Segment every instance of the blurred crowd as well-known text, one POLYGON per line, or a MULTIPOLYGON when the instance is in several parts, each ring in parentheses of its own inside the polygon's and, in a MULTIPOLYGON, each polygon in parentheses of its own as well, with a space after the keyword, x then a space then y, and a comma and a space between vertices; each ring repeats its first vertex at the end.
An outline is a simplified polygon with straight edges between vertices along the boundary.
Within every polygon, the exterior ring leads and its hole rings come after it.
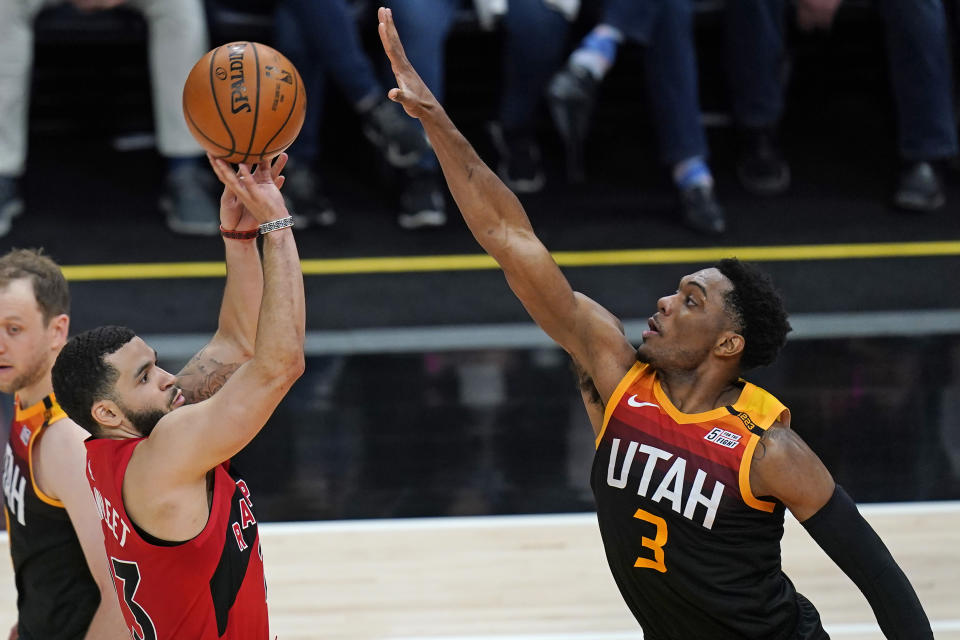
MULTIPOLYGON (((397 225, 407 230, 445 225, 448 203, 437 161, 418 123, 385 97, 390 85, 382 53, 365 46, 360 24, 371 25, 375 7, 369 0, 0 0, 0 173, 0 237, 26 208, 20 185, 26 167, 30 88, 36 20, 46 10, 69 4, 81 12, 124 9, 140 12, 146 21, 157 150, 168 165, 160 205, 172 232, 210 236, 218 233, 216 187, 202 154, 183 121, 179 94, 188 71, 209 48, 218 14, 250 14, 269 26, 268 42, 288 57, 302 74, 309 99, 304 127, 290 150, 285 196, 299 226, 336 224, 336 204, 325 195, 322 167, 324 110, 330 84, 354 110, 363 135, 372 145, 386 170, 371 173, 401 184, 395 204, 397 225)), ((393 11, 409 57, 435 95, 445 104, 446 44, 462 24, 502 32, 497 111, 487 128, 498 174, 520 196, 544 190, 547 180, 539 139, 541 114, 549 113, 566 154, 566 181, 585 181, 584 150, 604 82, 614 65, 634 65, 638 58, 618 56, 624 46, 642 48, 642 68, 635 73, 646 84, 647 109, 659 142, 659 159, 676 189, 677 222, 700 234, 720 235, 735 212, 726 210, 717 198, 700 104, 695 22, 705 0, 383 0, 393 11)), ((957 157, 957 123, 951 38, 960 31, 959 0, 874 0, 884 31, 886 64, 896 111, 896 131, 877 131, 875 135, 895 137, 900 161, 891 203, 900 209, 925 212, 945 207, 944 168, 957 157)), ((744 189, 759 198, 784 194, 792 186, 789 157, 779 141, 788 85, 788 29, 829 30, 844 0, 729 0, 709 3, 714 11, 722 9, 725 30, 724 63, 731 116, 738 142, 735 175, 744 189)), ((259 31, 243 37, 264 40, 259 31)))

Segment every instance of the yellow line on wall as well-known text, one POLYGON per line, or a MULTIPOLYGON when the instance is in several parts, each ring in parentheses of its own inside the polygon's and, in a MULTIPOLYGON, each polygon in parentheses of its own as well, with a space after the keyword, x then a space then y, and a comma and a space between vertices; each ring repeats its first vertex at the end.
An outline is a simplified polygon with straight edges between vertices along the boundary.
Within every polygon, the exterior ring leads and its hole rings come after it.
MULTIPOLYGON (((761 246, 554 252, 553 256, 559 265, 570 267, 621 266, 655 264, 708 263, 726 257, 733 257, 753 261, 794 261, 848 259, 952 256, 960 255, 960 241, 933 241, 927 242, 761 246)), ((453 255, 316 259, 302 259, 304 275, 385 273, 480 270, 497 268, 496 263, 487 254, 453 255)), ((199 278, 221 277, 226 273, 223 262, 181 262, 177 263, 142 263, 63 266, 63 272, 69 281, 199 278)))

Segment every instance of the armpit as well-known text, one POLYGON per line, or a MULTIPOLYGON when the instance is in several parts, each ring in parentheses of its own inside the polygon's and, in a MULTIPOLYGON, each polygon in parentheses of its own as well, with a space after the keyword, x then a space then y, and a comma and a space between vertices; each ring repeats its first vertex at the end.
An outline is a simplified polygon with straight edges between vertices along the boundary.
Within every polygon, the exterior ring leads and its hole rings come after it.
POLYGON ((571 358, 571 368, 576 376, 579 389, 583 397, 585 402, 595 405, 603 412, 604 406, 604 402, 591 377, 582 366, 578 363, 576 359, 571 358))
POLYGON ((240 363, 225 363, 205 355, 205 349, 196 354, 177 376, 178 383, 188 404, 202 401, 210 397, 223 386, 233 373, 240 367, 240 363))

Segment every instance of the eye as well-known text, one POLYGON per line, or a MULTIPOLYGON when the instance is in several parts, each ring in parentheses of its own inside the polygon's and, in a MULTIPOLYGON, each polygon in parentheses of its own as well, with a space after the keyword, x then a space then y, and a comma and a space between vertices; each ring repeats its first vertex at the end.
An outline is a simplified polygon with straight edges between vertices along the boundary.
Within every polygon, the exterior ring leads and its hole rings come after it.
POLYGON ((19 326, 15 325, 11 325, 7 327, 7 332, 11 335, 15 335, 19 334, 22 330, 23 329, 19 326))
POLYGON ((689 306, 695 306, 697 305, 697 301, 691 295, 687 295, 685 303, 689 306))

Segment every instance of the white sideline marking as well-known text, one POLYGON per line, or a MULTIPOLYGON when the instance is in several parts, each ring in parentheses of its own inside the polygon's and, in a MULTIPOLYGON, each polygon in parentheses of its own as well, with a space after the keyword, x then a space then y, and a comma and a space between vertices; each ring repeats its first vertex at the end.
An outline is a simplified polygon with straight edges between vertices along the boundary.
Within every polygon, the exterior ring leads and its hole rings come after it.
MULTIPOLYGON (((643 635, 640 630, 634 631, 608 632, 585 632, 550 634, 525 634, 438 636, 399 636, 386 638, 385 640, 642 640, 643 635)), ((874 623, 847 623, 843 624, 824 625, 824 629, 832 636, 837 637, 868 634, 880 634, 880 627, 874 623)), ((931 621, 931 625, 934 632, 960 631, 960 619, 947 620, 931 621)))
MULTIPOLYGON (((328 531, 335 532, 345 532, 407 530, 434 530, 476 528, 500 528, 563 525, 596 525, 596 514, 591 512, 586 513, 441 517, 316 521, 263 523, 259 528, 268 536, 328 531)), ((960 501, 932 501, 928 502, 870 503, 858 505, 859 510, 868 518, 872 515, 899 515, 941 513, 960 513, 960 501)))
MULTIPOLYGON (((596 514, 592 512, 580 513, 556 514, 437 517, 347 520, 259 523, 259 529, 268 537, 305 533, 416 530, 441 530, 475 528, 501 528, 560 525, 596 525, 596 514)), ((960 513, 960 501, 931 501, 929 502, 871 503, 858 505, 859 510, 868 518, 872 515, 899 515, 937 513, 960 513)), ((8 533, 0 530, 0 544, 8 542, 8 533)))

